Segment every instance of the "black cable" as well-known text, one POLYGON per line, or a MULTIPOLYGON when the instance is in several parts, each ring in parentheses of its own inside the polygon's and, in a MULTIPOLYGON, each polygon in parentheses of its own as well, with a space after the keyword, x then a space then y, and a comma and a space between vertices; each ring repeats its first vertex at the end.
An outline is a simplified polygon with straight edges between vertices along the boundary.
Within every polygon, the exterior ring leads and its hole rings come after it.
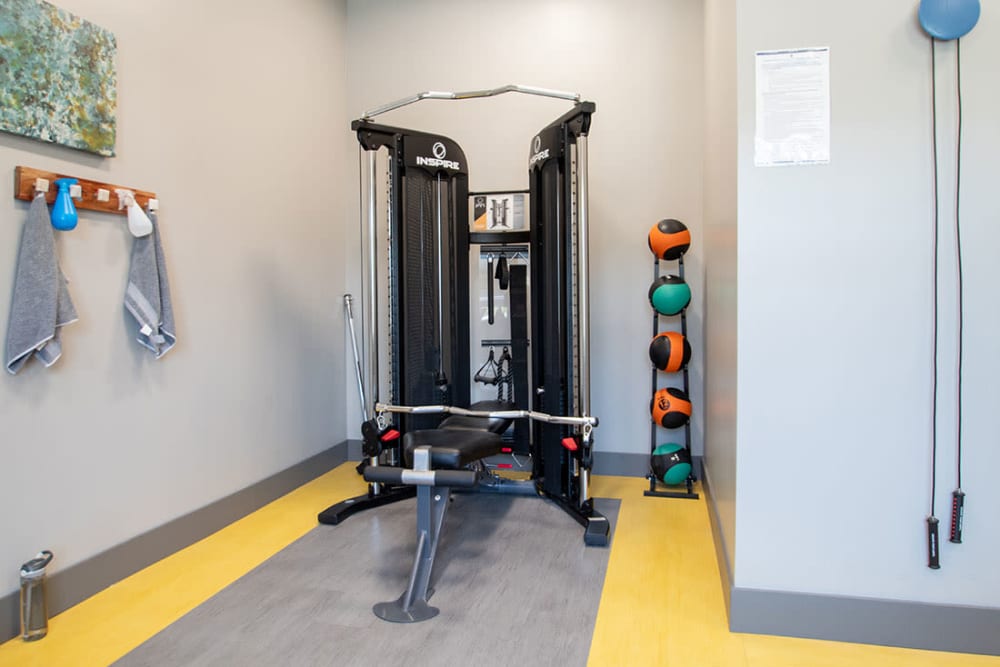
POLYGON ((932 346, 933 350, 932 397, 932 470, 930 506, 930 514, 927 518, 927 564, 929 569, 940 569, 939 546, 939 522, 935 515, 937 444, 937 409, 938 349, 938 261, 939 215, 938 168, 936 86, 936 58, 935 39, 931 36, 932 100, 932 115, 934 174, 934 200, 932 257, 933 277, 932 315, 933 323, 932 346))
POLYGON ((962 455, 962 406, 963 326, 964 315, 963 304, 963 272, 960 225, 961 152, 962 140, 962 118, 961 69, 960 39, 956 41, 957 72, 958 129, 957 150, 955 217, 955 225, 958 279, 958 363, 957 430, 957 487, 961 489, 962 455))
POLYGON ((958 322, 957 363, 957 455, 956 459, 957 483, 952 495, 950 542, 961 543, 964 517, 964 501, 965 495, 961 488, 962 462, 962 421, 964 315, 963 265, 962 258, 960 223, 961 181, 961 155, 963 120, 961 86, 961 65, 960 40, 956 40, 957 100, 958 104, 958 122, 956 159, 955 228, 957 262, 958 322))
POLYGON ((936 89, 936 57, 935 40, 932 36, 931 40, 932 90, 932 121, 933 143, 933 170, 934 184, 933 188, 934 208, 933 214, 932 269, 933 278, 932 309, 933 328, 932 339, 932 357, 933 363, 932 386, 932 471, 930 507, 930 517, 935 516, 936 472, 937 446, 937 388, 938 366, 937 362, 938 352, 938 293, 938 237, 939 215, 938 171, 937 120, 936 89))

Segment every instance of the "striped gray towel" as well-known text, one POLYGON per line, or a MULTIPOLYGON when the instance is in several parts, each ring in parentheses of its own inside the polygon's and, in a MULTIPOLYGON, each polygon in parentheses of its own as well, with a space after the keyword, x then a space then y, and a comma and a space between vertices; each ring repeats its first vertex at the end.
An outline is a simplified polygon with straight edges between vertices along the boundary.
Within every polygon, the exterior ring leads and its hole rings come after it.
POLYGON ((146 212, 153 224, 152 234, 134 238, 124 304, 126 309, 134 318, 139 328, 137 338, 139 343, 152 351, 157 359, 161 357, 175 345, 176 337, 171 299, 158 222, 151 210, 146 212))
POLYGON ((68 290, 67 280, 59 267, 51 219, 44 195, 40 194, 33 199, 27 220, 23 228, 19 249, 6 342, 5 361, 7 370, 14 375, 34 356, 48 368, 61 357, 60 328, 77 320, 77 315, 68 290))

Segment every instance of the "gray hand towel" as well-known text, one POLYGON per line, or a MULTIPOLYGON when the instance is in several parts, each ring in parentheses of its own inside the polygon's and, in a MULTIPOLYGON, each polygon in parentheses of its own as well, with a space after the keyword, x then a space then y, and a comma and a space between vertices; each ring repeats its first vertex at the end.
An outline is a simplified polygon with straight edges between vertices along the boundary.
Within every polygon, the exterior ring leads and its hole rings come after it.
POLYGON ((5 360, 7 370, 15 375, 34 355, 48 368, 61 357, 60 328, 77 320, 77 315, 68 290, 68 283, 58 264, 54 235, 48 208, 43 194, 33 199, 23 230, 19 249, 7 335, 5 360))
POLYGON ((139 326, 137 339, 140 344, 154 352, 157 360, 175 345, 176 338, 170 292, 158 223, 155 215, 150 211, 146 212, 153 224, 152 234, 134 239, 124 304, 139 326))

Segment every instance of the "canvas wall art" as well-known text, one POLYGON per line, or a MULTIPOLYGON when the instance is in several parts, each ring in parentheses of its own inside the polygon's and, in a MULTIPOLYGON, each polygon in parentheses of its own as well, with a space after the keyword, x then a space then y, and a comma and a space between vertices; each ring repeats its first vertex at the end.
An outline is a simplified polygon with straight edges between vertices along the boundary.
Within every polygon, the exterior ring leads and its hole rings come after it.
POLYGON ((115 155, 116 101, 116 40, 111 32, 46 2, 39 0, 0 0, 0 130, 107 156, 115 155))

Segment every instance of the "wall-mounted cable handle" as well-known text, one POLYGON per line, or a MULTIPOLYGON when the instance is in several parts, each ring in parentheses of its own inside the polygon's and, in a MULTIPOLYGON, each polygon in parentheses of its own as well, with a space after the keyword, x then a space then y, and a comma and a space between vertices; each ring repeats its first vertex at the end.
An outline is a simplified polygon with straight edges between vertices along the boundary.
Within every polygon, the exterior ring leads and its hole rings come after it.
POLYGON ((935 570, 940 568, 939 551, 939 537, 938 532, 939 520, 933 516, 927 516, 927 523, 928 559, 928 567, 935 570))
POLYGON ((957 462, 956 487, 952 494, 951 521, 949 540, 954 543, 962 543, 965 495, 961 488, 962 468, 963 328, 964 315, 963 294, 963 273, 960 214, 961 210, 962 121, 961 60, 961 38, 969 33, 977 24, 981 13, 980 0, 921 0, 918 12, 920 25, 930 38, 931 54, 931 78, 934 192, 932 261, 933 281, 932 309, 933 325, 932 349, 933 357, 932 394, 931 479, 930 515, 928 519, 928 564, 933 570, 939 567, 938 521, 934 515, 937 471, 937 456, 938 294, 938 255, 939 216, 937 113, 937 94, 936 77, 937 63, 935 46, 937 41, 956 41, 956 77, 958 121, 957 128, 955 214, 955 243, 957 259, 957 293, 958 311, 956 424, 957 462))

